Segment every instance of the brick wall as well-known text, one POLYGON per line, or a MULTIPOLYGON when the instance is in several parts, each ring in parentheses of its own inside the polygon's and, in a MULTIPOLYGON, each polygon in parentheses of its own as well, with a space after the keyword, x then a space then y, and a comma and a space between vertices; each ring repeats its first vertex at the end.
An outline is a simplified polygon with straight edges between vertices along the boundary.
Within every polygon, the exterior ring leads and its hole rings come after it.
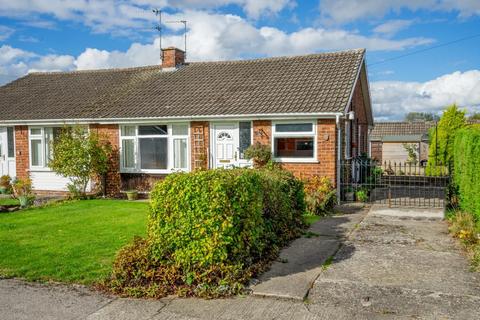
POLYGON ((16 174, 17 177, 23 179, 29 177, 29 155, 28 126, 15 126, 15 146, 16 174))
MULTIPOLYGON (((120 193, 121 182, 120 169, 119 140, 119 126, 116 124, 90 124, 90 130, 99 134, 101 140, 110 144, 113 150, 112 155, 109 160, 109 169, 107 173, 106 180, 106 189, 107 195, 112 196, 118 196, 120 193)), ((102 191, 98 189, 101 186, 97 178, 96 184, 96 191, 102 191)))
POLYGON ((372 141, 371 144, 371 158, 376 160, 380 162, 382 162, 382 142, 380 141, 372 141))
POLYGON ((190 123, 191 141, 191 170, 204 169, 209 169, 209 121, 194 121, 190 123))
POLYGON ((368 153, 368 126, 366 110, 364 102, 364 98, 363 93, 361 89, 361 85, 360 81, 357 81, 353 96, 352 97, 352 105, 351 107, 355 114, 356 121, 353 123, 356 123, 357 127, 355 131, 357 136, 352 137, 352 142, 356 146, 357 150, 357 155, 361 155, 363 153, 368 153), (360 132, 360 137, 358 136, 358 132, 360 132))
MULTIPOLYGON (((335 185, 336 179, 336 154, 337 150, 336 141, 336 124, 334 119, 319 119, 317 122, 317 157, 318 163, 282 163, 282 167, 294 173, 294 175, 300 178, 307 178, 315 175, 328 176, 335 185)), ((271 121, 262 120, 253 121, 253 130, 254 134, 253 138, 253 142, 267 145, 271 145, 272 141, 271 134, 271 121)))

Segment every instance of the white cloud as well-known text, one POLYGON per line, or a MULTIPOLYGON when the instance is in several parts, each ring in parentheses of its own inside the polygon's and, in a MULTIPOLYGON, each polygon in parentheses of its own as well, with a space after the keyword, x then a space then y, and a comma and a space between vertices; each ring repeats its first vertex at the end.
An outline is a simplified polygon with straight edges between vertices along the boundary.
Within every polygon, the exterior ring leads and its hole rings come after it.
POLYGON ((454 103, 462 107, 467 107, 470 111, 479 110, 480 106, 480 70, 472 70, 464 72, 454 72, 423 83, 417 82, 385 81, 371 82, 371 94, 373 102, 373 108, 376 118, 383 119, 402 119, 407 113, 412 111, 423 112, 431 112, 438 113, 447 106, 454 103))
POLYGON ((33 61, 30 65, 28 72, 58 71, 70 70, 74 69, 74 65, 75 57, 68 55, 54 55, 50 55, 42 56, 37 60, 33 61))
POLYGON ((390 20, 375 27, 373 30, 376 33, 385 35, 390 37, 394 35, 398 32, 407 28, 413 24, 413 20, 408 20, 398 19, 396 20, 390 20))
POLYGON ((380 18, 391 12, 398 12, 402 9, 408 9, 414 12, 418 10, 457 12, 459 16, 464 18, 476 15, 480 15, 480 1, 476 0, 383 0, 320 0, 320 11, 324 22, 337 23, 348 23, 359 19, 376 18, 380 18))
POLYGON ((14 32, 15 30, 11 28, 6 26, 0 25, 0 42, 3 41, 4 41, 10 37, 14 32))

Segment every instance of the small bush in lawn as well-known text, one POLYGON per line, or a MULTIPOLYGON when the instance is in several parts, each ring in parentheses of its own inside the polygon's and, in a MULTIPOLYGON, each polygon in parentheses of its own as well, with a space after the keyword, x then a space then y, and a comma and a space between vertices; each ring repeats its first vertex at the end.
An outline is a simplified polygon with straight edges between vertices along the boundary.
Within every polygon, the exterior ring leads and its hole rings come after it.
POLYGON ((155 186, 151 194, 151 207, 147 239, 137 239, 119 252, 114 265, 112 276, 108 285, 111 290, 122 295, 160 297, 171 294, 186 296, 216 297, 234 294, 240 292, 249 279, 277 254, 280 247, 299 235, 303 226, 302 214, 305 210, 303 184, 289 173, 281 170, 268 170, 238 169, 226 170, 225 169, 172 174, 155 186))
POLYGON ((305 198, 307 211, 311 214, 320 215, 326 215, 332 212, 334 206, 336 202, 336 194, 335 190, 331 181, 328 177, 314 176, 310 178, 305 180, 304 184, 305 198))

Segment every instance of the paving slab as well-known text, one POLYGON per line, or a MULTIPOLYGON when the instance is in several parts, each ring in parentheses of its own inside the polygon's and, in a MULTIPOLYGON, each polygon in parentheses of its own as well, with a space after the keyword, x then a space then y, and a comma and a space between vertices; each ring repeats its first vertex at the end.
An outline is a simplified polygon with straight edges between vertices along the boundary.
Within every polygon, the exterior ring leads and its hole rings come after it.
POLYGON ((161 301, 133 299, 116 299, 102 308, 86 317, 87 320, 127 320, 131 319, 142 320, 146 320, 150 319, 155 315, 159 313, 160 311, 166 304, 161 301))
POLYGON ((431 220, 443 220, 445 216, 443 208, 412 208, 404 207, 390 208, 383 206, 375 205, 371 207, 370 215, 375 216, 403 217, 412 218, 420 220, 424 219, 431 220))
POLYGON ((20 280, 8 279, 4 279, 0 281, 0 319, 10 319, 21 320, 25 319, 48 320, 55 320, 82 319, 87 315, 92 313, 111 302, 112 298, 91 291, 81 286, 47 285, 32 283, 27 283, 20 280))
POLYGON ((341 246, 343 242, 351 231, 359 224, 366 214, 368 210, 362 210, 353 214, 341 215, 323 218, 312 225, 309 229, 310 238, 304 237, 296 240, 288 247, 281 251, 279 260, 273 263, 270 269, 259 277, 258 282, 251 287, 252 293, 257 296, 263 296, 299 300, 303 300, 306 296, 313 283, 321 272, 324 264, 341 246))

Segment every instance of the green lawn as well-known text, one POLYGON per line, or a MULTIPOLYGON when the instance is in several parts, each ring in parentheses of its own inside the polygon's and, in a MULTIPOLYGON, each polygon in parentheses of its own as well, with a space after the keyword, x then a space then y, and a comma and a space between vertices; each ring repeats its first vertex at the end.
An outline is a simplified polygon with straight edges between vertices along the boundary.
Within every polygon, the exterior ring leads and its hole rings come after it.
POLYGON ((0 205, 15 205, 19 204, 19 201, 17 199, 9 198, 0 198, 0 205))
POLYGON ((50 280, 88 284, 101 279, 109 274, 116 252, 136 235, 144 236, 146 232, 146 222, 148 210, 148 204, 143 202, 130 202, 119 200, 85 200, 64 203, 47 207, 0 214, 0 275, 9 277, 13 276, 34 280, 50 280))

